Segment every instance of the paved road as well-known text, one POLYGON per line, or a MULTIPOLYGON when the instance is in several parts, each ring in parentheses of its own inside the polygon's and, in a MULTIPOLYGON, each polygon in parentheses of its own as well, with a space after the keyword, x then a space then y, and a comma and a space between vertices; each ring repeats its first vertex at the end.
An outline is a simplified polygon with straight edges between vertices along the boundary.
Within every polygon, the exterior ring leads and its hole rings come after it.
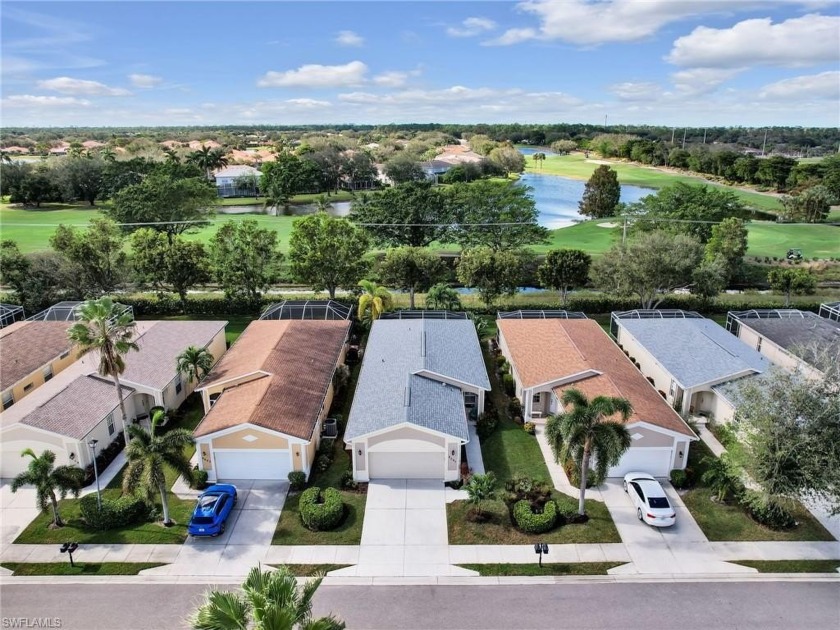
MULTIPOLYGON (((773 582, 755 583, 717 583, 595 584, 490 586, 419 586, 381 587, 323 586, 316 597, 315 612, 320 615, 332 610, 344 618, 350 629, 444 629, 449 628, 491 630, 563 628, 611 630, 648 630, 652 627, 678 627, 682 630, 737 628, 741 630, 836 630, 840 625, 840 583, 773 582)), ((148 585, 80 585, 76 584, 26 585, 5 585, 0 594, 3 628, 10 627, 8 618, 60 618, 62 630, 158 630, 186 628, 184 621, 206 589, 201 585, 152 584, 148 585)))

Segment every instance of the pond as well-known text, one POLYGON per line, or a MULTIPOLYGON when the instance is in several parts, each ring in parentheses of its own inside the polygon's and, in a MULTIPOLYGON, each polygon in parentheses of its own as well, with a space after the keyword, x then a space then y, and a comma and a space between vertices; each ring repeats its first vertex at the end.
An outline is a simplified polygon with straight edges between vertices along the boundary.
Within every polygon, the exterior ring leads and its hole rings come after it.
MULTIPOLYGON (((262 204, 251 204, 247 205, 227 206, 217 206, 215 209, 218 214, 275 214, 275 208, 270 208, 266 209, 262 204)), ((314 204, 291 204, 288 210, 288 216, 300 216, 314 213, 317 209, 314 204)), ((332 202, 328 213, 334 216, 345 217, 349 215, 350 211, 351 202, 347 201, 332 202)))

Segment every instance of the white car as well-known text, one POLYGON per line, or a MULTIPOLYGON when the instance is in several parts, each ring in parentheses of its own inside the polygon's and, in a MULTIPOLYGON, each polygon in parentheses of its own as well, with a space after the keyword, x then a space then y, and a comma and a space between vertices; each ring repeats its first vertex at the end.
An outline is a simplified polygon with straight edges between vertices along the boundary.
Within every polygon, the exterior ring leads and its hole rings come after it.
POLYGON ((668 527, 674 525, 676 516, 675 511, 660 484, 650 474, 639 472, 629 472, 624 477, 624 489, 629 495, 637 509, 638 518, 649 525, 657 527, 668 527))

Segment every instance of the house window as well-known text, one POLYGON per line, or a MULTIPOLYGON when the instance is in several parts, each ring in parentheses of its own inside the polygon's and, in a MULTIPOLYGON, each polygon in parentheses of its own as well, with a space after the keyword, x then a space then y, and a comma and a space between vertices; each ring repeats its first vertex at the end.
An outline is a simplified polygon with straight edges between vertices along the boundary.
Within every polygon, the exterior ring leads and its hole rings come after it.
POLYGON ((477 394, 470 392, 464 392, 464 403, 466 407, 475 407, 477 404, 477 394))
POLYGON ((541 393, 543 392, 538 392, 533 394, 532 401, 535 404, 539 404, 541 401, 541 393))
POLYGON ((180 374, 179 374, 176 381, 175 386, 176 396, 178 393, 179 395, 182 390, 182 378, 180 374))
POLYGON ((14 403, 14 399, 12 391, 10 391, 3 394, 2 399, 2 405, 4 410, 10 408, 14 403))
POLYGON ((28 392, 32 390, 34 386, 34 384, 32 383, 28 383, 30 384, 25 385, 23 389, 24 392, 28 392))
POLYGON ((68 357, 70 353, 70 351, 69 350, 62 353, 59 358, 62 359, 64 359, 68 357))
POLYGON ((107 423, 108 431, 109 436, 114 434, 115 430, 113 411, 112 413, 108 415, 107 419, 107 423))
POLYGON ((49 367, 44 368, 43 373, 44 380, 45 382, 50 380, 53 376, 53 371, 51 366, 47 366, 49 367))

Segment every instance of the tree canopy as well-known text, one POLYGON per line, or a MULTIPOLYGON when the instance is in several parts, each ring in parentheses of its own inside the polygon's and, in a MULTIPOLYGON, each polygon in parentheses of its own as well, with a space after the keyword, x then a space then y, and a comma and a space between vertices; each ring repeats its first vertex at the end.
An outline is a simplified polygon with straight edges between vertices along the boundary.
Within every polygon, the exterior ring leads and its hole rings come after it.
POLYGON ((537 269, 537 278, 542 286, 556 290, 560 292, 562 305, 566 306, 567 296, 570 289, 584 286, 588 279, 589 271, 592 260, 590 255, 581 250, 569 249, 548 251, 544 261, 537 269))
POLYGON ((379 271, 384 284, 409 292, 410 308, 415 308, 415 291, 426 291, 446 273, 446 266, 438 255, 426 249, 421 248, 403 247, 388 250, 385 257, 380 264, 379 271))
POLYGON ((261 228, 256 220, 228 221, 219 228, 210 243, 210 261, 213 275, 220 284, 228 297, 256 301, 265 290, 277 279, 279 272, 279 265, 283 258, 277 247, 277 233, 272 230, 261 228))
POLYGON ((615 216, 620 199, 620 186, 616 172, 607 165, 600 165, 593 173, 586 183, 582 199, 579 203, 579 213, 593 219, 615 216))
POLYGON ((476 288, 481 299, 486 305, 491 306, 503 295, 513 295, 522 281, 525 265, 530 257, 526 250, 495 250, 487 246, 481 246, 463 251, 457 266, 457 279, 466 286, 476 288))

